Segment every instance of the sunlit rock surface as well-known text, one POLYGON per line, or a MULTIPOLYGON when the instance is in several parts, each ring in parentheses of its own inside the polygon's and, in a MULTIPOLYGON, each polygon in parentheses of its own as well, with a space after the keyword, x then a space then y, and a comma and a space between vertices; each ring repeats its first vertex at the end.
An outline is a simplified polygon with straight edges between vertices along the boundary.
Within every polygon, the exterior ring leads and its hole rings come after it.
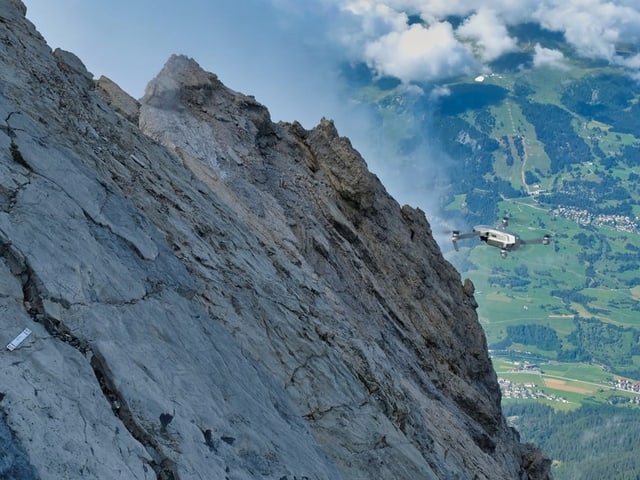
POLYGON ((298 124, 272 124, 268 111, 253 98, 232 91, 188 57, 172 56, 138 103, 105 77, 95 82, 75 54, 51 50, 26 18, 24 6, 17 0, 0 0, 0 321, 6 345, 25 327, 34 332, 15 350, 0 353, 0 440, 4 451, 0 471, 6 478, 241 479, 478 479, 549 478, 549 464, 537 449, 522 444, 501 415, 499 389, 476 314, 473 290, 442 257, 422 211, 397 205, 349 142, 324 118, 315 129, 305 130, 298 124))

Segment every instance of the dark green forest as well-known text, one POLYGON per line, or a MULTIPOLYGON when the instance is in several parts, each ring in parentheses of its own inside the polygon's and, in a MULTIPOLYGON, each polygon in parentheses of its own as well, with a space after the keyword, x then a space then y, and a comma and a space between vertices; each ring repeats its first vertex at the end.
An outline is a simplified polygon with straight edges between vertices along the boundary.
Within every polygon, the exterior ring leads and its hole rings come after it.
POLYGON ((630 77, 608 73, 604 74, 587 76, 568 85, 562 95, 562 101, 565 106, 583 117, 611 125, 615 131, 622 133, 637 133, 640 129, 640 109, 635 99, 638 89, 638 84, 630 77))
POLYGON ((555 480, 635 480, 640 478, 640 434, 640 412, 635 408, 626 406, 585 404, 579 409, 569 412, 557 412, 546 404, 521 402, 503 405, 504 413, 520 432, 523 441, 533 443, 541 447, 554 462, 553 472, 555 480))
POLYGON ((520 343, 535 346, 543 350, 550 351, 561 351, 562 347, 562 343, 555 330, 546 326, 534 324, 528 324, 524 325, 509 325, 506 330, 507 334, 506 338, 491 345, 491 349, 502 350, 506 349, 514 343, 520 343))
POLYGON ((567 111, 556 105, 535 103, 525 98, 517 97, 518 104, 530 123, 534 126, 539 140, 544 144, 544 148, 551 161, 551 174, 558 173, 570 165, 587 161, 592 158, 590 148, 583 139, 575 131, 572 126, 572 115, 567 111))
MULTIPOLYGON (((568 336, 560 337, 555 330, 547 326, 538 324, 526 324, 510 325, 506 327, 506 335, 502 340, 491 343, 489 347, 494 350, 508 350, 513 344, 520 344, 535 347, 546 352, 543 356, 549 359, 567 362, 573 362, 594 363, 606 365, 611 372, 633 378, 640 378, 640 371, 633 361, 633 356, 640 355, 640 330, 634 328, 617 326, 610 323, 603 322, 595 318, 585 318, 575 317, 573 321, 574 329, 568 336)), ((575 302, 582 295, 574 291, 557 292, 558 295, 566 295, 575 302)))

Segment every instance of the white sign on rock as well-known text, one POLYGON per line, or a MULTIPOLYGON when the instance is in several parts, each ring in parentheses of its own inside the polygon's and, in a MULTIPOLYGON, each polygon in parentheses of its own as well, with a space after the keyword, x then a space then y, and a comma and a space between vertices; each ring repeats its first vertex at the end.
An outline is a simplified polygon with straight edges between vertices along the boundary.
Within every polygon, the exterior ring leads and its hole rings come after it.
POLYGON ((18 347, 28 336, 32 333, 30 329, 26 328, 7 345, 7 350, 12 351, 18 347))

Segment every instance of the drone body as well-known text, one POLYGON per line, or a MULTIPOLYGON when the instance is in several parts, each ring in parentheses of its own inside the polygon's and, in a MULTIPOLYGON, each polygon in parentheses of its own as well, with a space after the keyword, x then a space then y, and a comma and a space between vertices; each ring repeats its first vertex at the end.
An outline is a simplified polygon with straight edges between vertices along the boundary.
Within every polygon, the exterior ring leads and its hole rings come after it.
POLYGON ((508 217, 504 216, 502 220, 502 224, 496 227, 482 225, 478 225, 473 228, 471 232, 462 234, 458 231, 453 231, 451 239, 456 250, 458 250, 457 241, 463 239, 477 237, 488 245, 500 248, 502 257, 505 258, 509 251, 515 250, 525 244, 539 244, 548 245, 551 240, 550 235, 545 235, 540 239, 524 240, 518 235, 505 229, 508 224, 508 217))

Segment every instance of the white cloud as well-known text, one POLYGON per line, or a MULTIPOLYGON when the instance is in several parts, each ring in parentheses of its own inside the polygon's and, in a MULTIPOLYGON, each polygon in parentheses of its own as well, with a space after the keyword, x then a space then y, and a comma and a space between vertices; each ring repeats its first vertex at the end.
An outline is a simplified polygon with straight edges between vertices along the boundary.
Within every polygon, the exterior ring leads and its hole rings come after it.
POLYGON ((430 99, 435 101, 437 99, 451 95, 451 91, 449 87, 447 86, 436 86, 431 90, 430 95, 430 99))
POLYGON ((639 71, 640 74, 640 53, 632 56, 623 58, 624 57, 617 57, 617 62, 620 64, 625 66, 630 69, 639 71))
POLYGON ((455 37, 451 24, 442 21, 427 28, 417 24, 405 27, 403 31, 393 31, 366 45, 364 55, 368 64, 376 70, 379 74, 395 76, 405 82, 418 81, 430 81, 469 72, 474 65, 474 61, 469 52, 455 37))
POLYGON ((385 2, 375 2, 363 0, 349 2, 344 6, 344 10, 355 16, 363 19, 362 24, 363 32, 368 35, 379 33, 386 33, 390 30, 397 30, 401 29, 406 25, 408 16, 402 9, 397 9, 385 2))
POLYGON ((570 0, 563 2, 557 1, 548 1, 551 5, 542 4, 536 12, 535 17, 543 27, 556 31, 563 32, 567 41, 575 47, 579 54, 589 58, 605 59, 611 61, 615 59, 616 44, 622 42, 637 43, 640 37, 640 5, 636 2, 592 0, 570 0))
POLYGON ((503 54, 517 49, 516 40, 509 36, 507 29, 501 18, 497 15, 495 11, 487 8, 480 8, 476 13, 467 18, 463 24, 458 28, 456 33, 464 39, 471 40, 474 44, 474 49, 483 61, 490 61, 495 59, 503 54))
MULTIPOLYGON (((320 0, 321 5, 332 4, 341 18, 334 18, 334 26, 341 31, 340 39, 351 53, 351 59, 366 60, 381 73, 398 76, 404 80, 428 80, 438 79, 450 72, 455 75, 470 65, 470 55, 462 50, 463 46, 475 55, 477 62, 490 62, 505 53, 516 49, 516 39, 510 36, 506 27, 524 22, 536 22, 546 29, 563 33, 566 39, 581 56, 607 60, 634 70, 639 68, 634 61, 616 56, 616 46, 622 43, 637 45, 640 41, 640 5, 637 0, 358 0, 320 0), (450 15, 460 16, 462 22, 452 39, 442 26, 450 15), (408 15, 419 15, 425 22, 422 30, 407 25, 408 15), (440 51, 436 53, 425 41, 437 44, 440 51), (394 59, 394 51, 399 57, 394 59)), ((536 61, 548 64, 554 60, 550 52, 539 50, 536 61)), ((295 0, 273 0, 290 4, 295 0)))
POLYGON ((546 66, 560 69, 564 69, 568 68, 565 62, 564 54, 561 51, 542 47, 538 42, 534 47, 534 52, 533 63, 534 67, 542 67, 546 66))

